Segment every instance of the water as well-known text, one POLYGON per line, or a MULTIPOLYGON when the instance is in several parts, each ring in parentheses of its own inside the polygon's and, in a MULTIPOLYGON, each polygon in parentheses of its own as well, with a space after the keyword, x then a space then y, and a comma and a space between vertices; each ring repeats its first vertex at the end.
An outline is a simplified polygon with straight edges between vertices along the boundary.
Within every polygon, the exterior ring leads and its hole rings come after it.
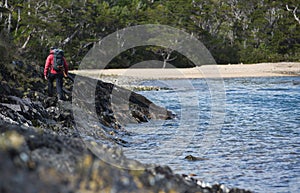
POLYGON ((178 118, 174 120, 147 123, 140 125, 130 125, 126 128, 133 134, 127 138, 131 145, 124 149, 126 156, 136 159, 144 163, 153 163, 163 165, 169 165, 175 173, 196 174, 197 178, 212 183, 222 183, 230 187, 238 187, 247 189, 257 192, 300 192, 300 77, 275 77, 273 78, 244 78, 224 79, 225 92, 219 96, 224 99, 225 103, 214 102, 213 92, 204 79, 184 80, 152 81, 145 81, 140 84, 157 86, 172 87, 180 85, 179 89, 139 92, 154 102, 171 110, 177 114, 178 118), (184 159, 187 154, 203 158, 199 161, 193 162, 184 159), (222 123, 215 121, 216 117, 221 117, 222 123), (223 119, 222 113, 226 113, 223 119))

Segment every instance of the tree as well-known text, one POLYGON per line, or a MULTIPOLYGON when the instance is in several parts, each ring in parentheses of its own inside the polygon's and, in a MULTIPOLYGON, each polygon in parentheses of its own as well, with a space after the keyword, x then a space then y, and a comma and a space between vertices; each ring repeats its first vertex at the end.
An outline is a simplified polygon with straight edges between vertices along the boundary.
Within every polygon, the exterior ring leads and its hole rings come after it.
MULTIPOLYGON (((247 63, 267 61, 300 61, 299 51, 300 39, 299 4, 297 0, 272 1, 264 0, 241 1, 237 0, 220 1, 216 0, 189 0, 185 1, 179 0, 166 1, 156 0, 86 0, 82 1, 74 0, 17 0, 13 1, 4 0, 0 1, 0 17, 1 31, 6 31, 23 55, 38 63, 42 63, 47 55, 50 46, 61 46, 66 52, 66 56, 72 65, 76 67, 91 47, 106 36, 125 27, 146 24, 163 24, 186 31, 204 43, 218 63, 237 63, 242 62, 247 63)), ((126 58, 124 66, 130 64, 130 59, 134 62, 142 60, 144 54, 148 54, 155 59, 178 64, 180 60, 187 60, 178 53, 167 47, 149 47, 147 48, 132 48, 119 56, 126 58), (137 57, 135 61, 132 56, 137 57)), ((114 66, 123 66, 118 58, 114 66)), ((184 62, 189 66, 188 62, 184 62)))

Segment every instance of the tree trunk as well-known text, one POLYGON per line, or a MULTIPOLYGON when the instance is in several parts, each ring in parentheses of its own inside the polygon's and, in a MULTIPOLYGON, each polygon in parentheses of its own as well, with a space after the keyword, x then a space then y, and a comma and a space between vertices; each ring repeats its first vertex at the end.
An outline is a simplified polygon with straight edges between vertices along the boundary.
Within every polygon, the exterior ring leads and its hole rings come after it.
POLYGON ((28 36, 26 40, 21 49, 25 49, 31 38, 33 33, 37 30, 34 29, 33 30, 28 36))
POLYGON ((174 56, 176 57, 170 59, 171 55, 173 52, 174 51, 168 48, 165 52, 165 53, 162 54, 163 58, 163 68, 166 68, 167 62, 169 62, 174 60, 178 57, 174 56))
POLYGON ((171 53, 167 52, 165 59, 164 57, 163 68, 166 68, 167 63, 170 57, 171 53))
POLYGON ((16 27, 15 31, 15 35, 17 35, 20 21, 21 21, 21 9, 19 6, 17 10, 18 12, 18 18, 16 27))
POLYGON ((30 2, 31 4, 31 0, 28 0, 28 12, 27 13, 29 17, 31 14, 31 10, 30 12, 31 7, 30 2))
MULTIPOLYGON (((12 20, 11 22, 12 18, 12 14, 9 10, 8 16, 7 29, 8 33, 10 33, 11 29, 11 24, 12 20)), ((7 9, 9 9, 8 2, 8 0, 5 0, 4 8, 5 7, 7 9)))
POLYGON ((11 25, 12 15, 13 14, 9 13, 8 18, 8 29, 7 27, 8 33, 10 33, 11 29, 11 25))

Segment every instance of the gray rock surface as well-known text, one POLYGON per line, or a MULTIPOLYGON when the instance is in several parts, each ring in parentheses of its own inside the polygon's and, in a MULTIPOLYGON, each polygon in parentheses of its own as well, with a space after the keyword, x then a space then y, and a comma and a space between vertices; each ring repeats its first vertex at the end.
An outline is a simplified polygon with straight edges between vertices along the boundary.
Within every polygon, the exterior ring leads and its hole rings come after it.
MULTIPOLYGON (((109 83, 98 81, 95 101, 97 124, 93 126, 86 123, 91 129, 83 133, 80 128, 80 124, 76 126, 74 119, 73 111, 77 104, 86 104, 86 101, 80 101, 72 100, 72 81, 65 79, 66 97, 68 101, 59 101, 55 98, 49 98, 46 94, 46 85, 41 78, 39 73, 32 68, 31 72, 26 72, 27 77, 19 75, 29 68, 24 64, 24 69, 17 69, 13 72, 2 66, 1 70, 0 97, 0 193, 16 193, 53 192, 57 193, 86 192, 109 192, 113 193, 126 192, 146 193, 155 192, 180 192, 184 193, 201 192, 250 192, 239 189, 229 189, 222 185, 208 185, 189 176, 174 174, 168 166, 154 166, 150 167, 125 157, 119 147, 128 143, 122 138, 128 134, 123 125, 129 122, 137 123, 147 121, 151 119, 171 119, 174 115, 165 109, 157 106, 142 96, 109 83), (111 98, 113 91, 118 93, 114 95, 118 101, 118 114, 114 114, 111 98), (106 161, 90 150, 90 145, 95 146, 102 154, 106 161), (118 160, 121 167, 117 167, 106 160, 118 160), (129 109, 121 111, 123 103, 129 103, 129 109), (85 138, 90 139, 85 142, 85 138)), ((93 79, 83 78, 86 89, 93 79)), ((81 108, 82 112, 89 114, 88 109, 81 108)), ((88 91, 82 90, 83 94, 88 91)))

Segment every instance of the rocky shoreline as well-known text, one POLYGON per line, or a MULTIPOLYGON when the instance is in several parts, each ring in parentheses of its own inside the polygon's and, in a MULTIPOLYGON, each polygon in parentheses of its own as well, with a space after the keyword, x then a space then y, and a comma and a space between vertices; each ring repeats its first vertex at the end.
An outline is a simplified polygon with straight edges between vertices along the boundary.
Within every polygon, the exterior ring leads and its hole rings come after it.
MULTIPOLYGON (((82 107, 86 105, 85 101, 75 100, 72 96, 73 82, 69 79, 75 79, 74 74, 64 81, 67 101, 59 101, 55 98, 49 98, 46 94, 46 85, 40 74, 39 70, 26 64, 22 68, 16 67, 11 68, 11 64, 1 64, 0 105, 0 192, 8 193, 59 192, 63 193, 80 192, 109 192, 113 193, 126 192, 142 193, 159 192, 178 192, 182 193, 203 192, 211 193, 224 192, 251 192, 235 188, 230 189, 223 185, 217 184, 213 185, 197 180, 191 176, 174 174, 168 166, 149 166, 127 158, 122 153, 119 147, 127 145, 127 141, 123 140, 123 135, 130 135, 123 126, 128 122, 135 123, 143 122, 153 119, 171 119, 174 115, 165 109, 157 106, 142 96, 113 84, 82 77, 81 82, 88 91, 90 82, 96 81, 96 114, 93 118, 97 119, 98 124, 84 122, 86 128, 87 124, 91 129, 84 133, 78 128, 82 126, 74 121, 73 109, 77 106, 82 107), (118 93, 113 95, 117 101, 118 107, 113 106, 111 99, 113 91, 118 93), (91 145, 101 152, 103 157, 91 150, 91 145), (119 162, 118 168, 110 163, 109 160, 119 162), (122 103, 129 103, 129 109, 123 109, 122 103), (119 108, 118 113, 114 112, 113 108, 119 108)), ((79 109, 88 114, 88 109, 79 109)))

